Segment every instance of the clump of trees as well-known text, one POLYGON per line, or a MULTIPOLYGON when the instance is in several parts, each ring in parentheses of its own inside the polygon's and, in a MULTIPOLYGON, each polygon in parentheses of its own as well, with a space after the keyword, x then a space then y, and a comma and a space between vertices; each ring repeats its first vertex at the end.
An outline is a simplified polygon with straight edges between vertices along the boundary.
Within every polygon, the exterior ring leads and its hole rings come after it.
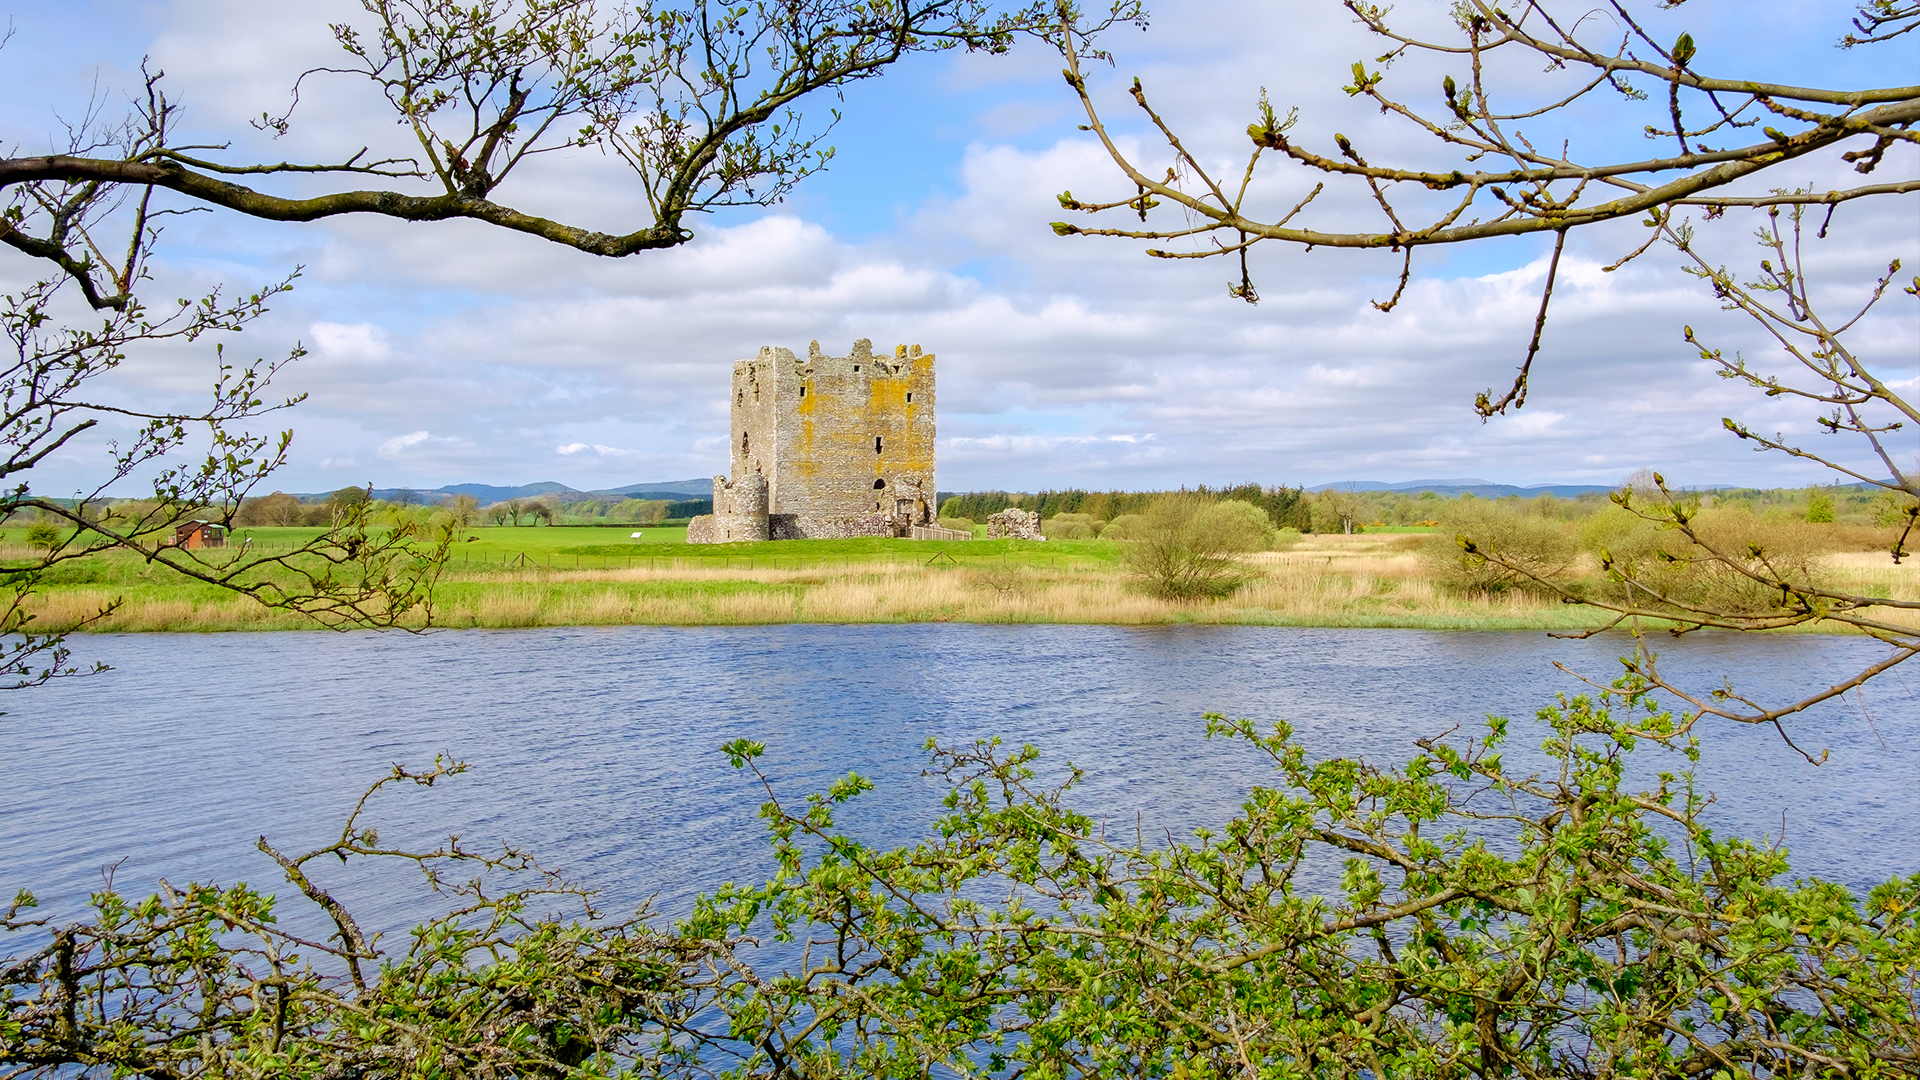
POLYGON ((1121 516, 1141 514, 1153 500, 1165 495, 1189 496, 1205 500, 1239 500, 1265 509, 1275 526, 1311 531, 1310 496, 1301 488, 1248 483, 1215 488, 1204 485, 1177 491, 1120 491, 1090 492, 1076 488, 1027 494, 1000 491, 957 494, 943 499, 939 512, 944 516, 961 517, 979 521, 998 511, 1015 507, 1039 514, 1043 521, 1063 515, 1082 515, 1094 522, 1109 522, 1121 516))
POLYGON ((337 490, 320 499, 305 502, 295 496, 276 491, 266 496, 241 499, 231 518, 231 524, 238 526, 329 526, 344 513, 360 508, 378 511, 390 505, 402 506, 411 504, 406 502, 387 503, 373 498, 370 489, 349 486, 337 490))
MULTIPOLYGON (((1606 565, 1638 567, 1645 603, 1663 595, 1674 611, 1685 605, 1706 605, 1744 613, 1762 610, 1776 587, 1755 578, 1762 571, 1784 575, 1806 587, 1830 578, 1822 559, 1840 552, 1883 552, 1900 540, 1900 528, 1862 523, 1858 514, 1852 524, 1807 522, 1804 503, 1766 500, 1758 510, 1750 498, 1701 495, 1686 504, 1687 525, 1706 542, 1731 553, 1750 545, 1757 553, 1739 563, 1678 557, 1688 543, 1675 535, 1675 519, 1660 508, 1639 513, 1613 502, 1590 505, 1585 517, 1563 517, 1558 504, 1512 498, 1493 500, 1465 498, 1439 502, 1434 512, 1440 527, 1423 549, 1424 560, 1438 581, 1467 594, 1492 595, 1509 591, 1596 596, 1619 587, 1603 570, 1606 565)), ((1656 489, 1651 472, 1629 479, 1618 494, 1625 499, 1656 489)))
POLYGON ((1538 507, 1517 506, 1501 501, 1465 499, 1452 501, 1436 513, 1447 531, 1433 536, 1424 549, 1424 559, 1440 581, 1465 593, 1489 596, 1513 589, 1532 590, 1540 581, 1564 575, 1573 566, 1580 549, 1580 534, 1564 522, 1537 512, 1538 507), (1464 550, 1458 536, 1472 536, 1473 550, 1464 550), (1502 557, 1497 561, 1487 556, 1496 553, 1502 557))
POLYGON ((1094 539, 1100 536, 1107 523, 1094 518, 1091 514, 1067 513, 1044 519, 1042 523, 1042 533, 1048 540, 1073 539, 1094 539))

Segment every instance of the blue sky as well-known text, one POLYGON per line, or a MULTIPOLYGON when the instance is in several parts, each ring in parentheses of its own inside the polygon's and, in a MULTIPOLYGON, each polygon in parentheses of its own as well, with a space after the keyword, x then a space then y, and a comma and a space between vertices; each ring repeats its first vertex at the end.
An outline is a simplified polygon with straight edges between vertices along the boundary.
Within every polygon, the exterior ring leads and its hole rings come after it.
MULTIPOLYGON (((780 206, 696 220, 694 244, 614 262, 469 224, 410 225, 364 220, 276 226, 216 212, 176 220, 163 253, 161 288, 250 287, 305 267, 298 290, 230 348, 271 356, 300 341, 313 351, 282 382, 310 399, 290 416, 295 456, 277 486, 305 492, 370 481, 380 486, 556 480, 583 488, 708 474, 725 469, 725 386, 730 363, 766 344, 844 352, 855 337, 922 345, 939 355, 941 488, 1139 487, 1250 480, 1279 484, 1465 475, 1512 483, 1611 482, 1650 465, 1685 483, 1799 484, 1823 478, 1819 469, 1752 454, 1718 428, 1723 414, 1789 433, 1812 427, 1807 410, 1754 399, 1710 375, 1678 338, 1685 322, 1762 361, 1766 351, 1748 327, 1725 315, 1659 251, 1614 275, 1597 271, 1639 240, 1628 224, 1571 243, 1532 397, 1521 414, 1482 425, 1469 408, 1475 391, 1504 384, 1523 349, 1544 268, 1544 242, 1527 239, 1419 255, 1417 284, 1391 316, 1370 310, 1397 270, 1389 255, 1271 249, 1255 253, 1264 303, 1253 308, 1226 297, 1226 263, 1149 261, 1129 242, 1054 237, 1058 191, 1114 192, 1115 172, 1083 132, 1055 56, 1031 44, 1009 56, 924 58, 846 92, 834 164, 780 206)), ((397 133, 357 88, 339 79, 310 95, 288 140, 269 145, 243 119, 282 104, 293 73, 332 55, 325 22, 356 16, 357 4, 168 0, 10 6, 16 37, 0 56, 0 136, 24 151, 44 146, 53 116, 79 113, 94 83, 117 95, 133 88, 140 56, 154 56, 198 135, 237 139, 239 152, 324 158, 397 133)), ((1141 131, 1121 87, 1135 74, 1203 158, 1231 168, 1260 88, 1301 110, 1307 138, 1344 130, 1379 156, 1419 159, 1426 144, 1338 91, 1352 60, 1382 51, 1330 0, 1283 5, 1215 0, 1155 4, 1151 29, 1117 31, 1096 86, 1110 122, 1136 145, 1141 131)), ((1910 81, 1917 45, 1834 50, 1849 4, 1693 2, 1647 17, 1661 35, 1692 31, 1713 70, 1832 86, 1910 81)), ((1859 292, 1890 257, 1920 260, 1920 215, 1910 197, 1844 210, 1816 261, 1836 303, 1859 292)), ((634 194, 610 163, 579 155, 545 162, 498 193, 512 205, 606 228, 631 219, 634 194)), ((212 376, 205 347, 136 356, 114 389, 142 399, 187 399, 212 376)), ((1911 300, 1892 300, 1860 335, 1887 375, 1911 387, 1920 371, 1920 323, 1911 300)), ((1636 128, 1596 111, 1564 130, 1593 156, 1646 152, 1636 128)), ((101 446, 76 446, 35 480, 56 491, 97 470, 101 446)), ((1269 203, 1292 203, 1306 177, 1272 169, 1259 191, 1269 203)), ((1748 260, 1745 222, 1726 222, 1712 239, 1726 261, 1748 260)), ((1841 168, 1829 158, 1775 183, 1839 183, 1841 168)), ((1415 100, 1432 73, 1405 65, 1389 74, 1415 100)), ((1901 151, 1886 175, 1913 176, 1916 156, 1901 151)), ((0 263, 8 287, 32 271, 18 260, 0 263)), ((1429 18, 1445 5, 1407 4, 1408 19, 1429 18)), ((1349 201, 1329 208, 1363 221, 1367 206, 1349 201)))

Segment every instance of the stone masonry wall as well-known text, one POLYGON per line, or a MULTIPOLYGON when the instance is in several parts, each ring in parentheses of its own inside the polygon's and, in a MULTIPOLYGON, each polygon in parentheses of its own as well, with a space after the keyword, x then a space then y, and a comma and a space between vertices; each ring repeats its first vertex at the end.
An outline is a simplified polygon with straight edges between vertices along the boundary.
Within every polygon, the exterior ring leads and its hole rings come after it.
POLYGON ((1045 539, 1041 529, 1041 520, 1038 513, 1014 508, 1009 508, 988 516, 986 520, 987 536, 991 539, 1004 538, 1041 541, 1045 539))
POLYGON ((713 481, 713 514, 699 517, 689 523, 688 543, 720 543, 770 540, 769 488, 765 477, 757 473, 750 473, 735 482, 724 476, 714 476, 713 481))
POLYGON ((735 362, 731 389, 731 474, 715 480, 715 522, 690 529, 689 542, 724 542, 743 530, 757 508, 741 497, 760 476, 766 484, 762 538, 837 537, 907 535, 913 526, 932 524, 935 508, 934 446, 935 430, 934 356, 915 346, 898 345, 891 357, 874 355, 870 340, 860 339, 846 357, 826 356, 815 341, 804 360, 784 348, 764 347, 755 358, 735 362))

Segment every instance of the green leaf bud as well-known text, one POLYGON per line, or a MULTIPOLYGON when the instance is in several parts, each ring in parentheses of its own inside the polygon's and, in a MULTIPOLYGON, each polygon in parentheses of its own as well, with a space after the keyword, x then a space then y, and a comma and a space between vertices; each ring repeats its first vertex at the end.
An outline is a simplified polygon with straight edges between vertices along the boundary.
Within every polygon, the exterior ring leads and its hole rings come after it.
POLYGON ((1689 33, 1682 33, 1677 40, 1673 49, 1672 54, 1677 65, 1682 68, 1686 67, 1695 54, 1696 50, 1695 44, 1689 33))

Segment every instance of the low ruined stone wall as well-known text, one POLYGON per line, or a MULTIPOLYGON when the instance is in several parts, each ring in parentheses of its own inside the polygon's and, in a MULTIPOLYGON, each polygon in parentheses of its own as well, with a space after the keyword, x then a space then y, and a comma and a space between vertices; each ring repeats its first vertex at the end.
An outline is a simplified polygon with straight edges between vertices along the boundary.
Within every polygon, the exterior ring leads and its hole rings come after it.
POLYGON ((872 513, 860 515, 818 518, 795 514, 796 528, 805 539, 840 539, 895 536, 893 523, 886 513, 872 513))
POLYGON ((770 522, 767 516, 748 517, 728 514, 713 514, 695 517, 688 524, 687 543, 700 544, 764 541, 770 539, 770 522))
POLYGON ((934 526, 914 526, 911 530, 911 538, 915 540, 959 541, 969 541, 973 539, 973 534, 969 531, 950 529, 934 526))
POLYGON ((986 522, 988 539, 1002 538, 1040 541, 1046 540, 1041 528, 1041 520, 1038 513, 1013 508, 1009 508, 988 516, 986 522))

